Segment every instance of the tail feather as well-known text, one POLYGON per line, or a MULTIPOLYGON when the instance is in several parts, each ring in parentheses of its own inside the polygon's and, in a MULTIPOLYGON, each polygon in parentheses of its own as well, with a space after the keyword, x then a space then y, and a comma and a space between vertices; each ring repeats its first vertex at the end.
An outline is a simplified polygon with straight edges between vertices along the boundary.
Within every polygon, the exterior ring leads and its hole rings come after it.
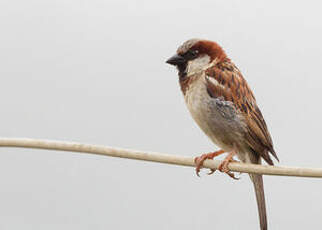
MULTIPOLYGON (((267 223, 266 207, 265 200, 264 189, 263 180, 263 176, 259 174, 249 174, 250 177, 253 183, 256 196, 258 211, 260 223, 260 229, 263 230, 268 230, 267 223)), ((261 159, 259 154, 258 154, 254 151, 252 151, 252 152, 248 154, 246 158, 246 162, 247 162, 255 164, 261 164, 261 159)))
POLYGON ((253 182, 256 196, 257 203, 259 216, 260 222, 260 229, 263 230, 267 230, 267 217, 266 212, 265 197, 264 192, 263 179, 262 175, 254 174, 249 174, 252 181, 253 182))

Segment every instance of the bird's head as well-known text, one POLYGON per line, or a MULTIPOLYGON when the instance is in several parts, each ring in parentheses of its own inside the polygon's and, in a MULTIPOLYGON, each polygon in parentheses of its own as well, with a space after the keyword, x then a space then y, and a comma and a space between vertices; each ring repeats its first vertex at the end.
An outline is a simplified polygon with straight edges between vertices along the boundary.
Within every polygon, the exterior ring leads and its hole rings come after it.
POLYGON ((217 63, 226 60, 227 56, 221 47, 215 42, 207 40, 197 39, 190 39, 182 44, 177 50, 176 54, 167 60, 166 63, 176 66, 179 72, 180 79, 205 70, 213 63, 217 63))

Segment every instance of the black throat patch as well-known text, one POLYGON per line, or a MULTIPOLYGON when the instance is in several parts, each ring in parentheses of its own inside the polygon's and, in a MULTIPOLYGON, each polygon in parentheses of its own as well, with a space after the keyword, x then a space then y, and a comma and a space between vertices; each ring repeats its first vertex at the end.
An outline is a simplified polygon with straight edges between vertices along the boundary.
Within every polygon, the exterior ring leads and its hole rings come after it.
POLYGON ((182 80, 187 76, 186 67, 187 67, 187 63, 183 63, 185 64, 181 64, 177 66, 178 71, 179 79, 182 80))

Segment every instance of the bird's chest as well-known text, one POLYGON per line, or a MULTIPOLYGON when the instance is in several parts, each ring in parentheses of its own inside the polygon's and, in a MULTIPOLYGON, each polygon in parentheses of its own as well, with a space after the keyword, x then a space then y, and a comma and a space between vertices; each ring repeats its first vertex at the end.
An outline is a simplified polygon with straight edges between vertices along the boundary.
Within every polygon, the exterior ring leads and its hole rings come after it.
POLYGON ((210 99, 208 93, 207 95, 207 91, 205 83, 202 78, 204 77, 201 77, 198 79, 189 86, 187 90, 184 98, 189 111, 194 119, 198 124, 198 125, 202 127, 211 117, 209 117, 210 109, 209 105, 209 101, 210 99))
POLYGON ((233 142, 240 138, 242 127, 239 117, 235 110, 233 106, 227 102, 217 99, 210 97, 207 91, 206 81, 204 77, 200 77, 200 78, 191 84, 187 90, 185 94, 185 101, 188 108, 193 118, 196 122, 209 138, 219 146, 225 149, 229 149, 233 142))
POLYGON ((214 131, 213 129, 217 127, 217 129, 220 128, 220 123, 221 115, 216 112, 218 111, 214 108, 213 99, 208 96, 207 90, 205 81, 203 77, 198 78, 187 90, 185 96, 185 100, 187 107, 193 118, 200 127, 207 135, 213 139, 214 131))

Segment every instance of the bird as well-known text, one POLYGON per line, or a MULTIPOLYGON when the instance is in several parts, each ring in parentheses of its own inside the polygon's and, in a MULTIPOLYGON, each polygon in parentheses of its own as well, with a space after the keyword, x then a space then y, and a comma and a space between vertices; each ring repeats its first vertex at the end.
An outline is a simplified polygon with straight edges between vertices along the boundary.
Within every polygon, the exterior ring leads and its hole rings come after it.
MULTIPOLYGON (((207 159, 211 159, 227 152, 228 154, 217 168, 222 172, 227 174, 234 179, 238 179, 229 169, 228 164, 234 161, 235 154, 242 163, 262 164, 263 159, 268 165, 274 165, 272 155, 278 162, 279 160, 273 146, 272 139, 262 114, 258 106, 254 95, 241 72, 231 60, 221 46, 217 43, 213 41, 201 39, 191 39, 186 41, 177 49, 176 54, 168 59, 166 63, 177 67, 180 87, 183 94, 186 105, 192 117, 201 129, 220 150, 205 154, 195 158, 196 172, 198 176, 203 163, 207 159)), ((261 174, 249 174, 250 178, 253 183, 256 196, 260 226, 261 230, 268 230, 263 178, 261 174)), ((212 169, 209 174, 211 174, 216 170, 212 169)))

